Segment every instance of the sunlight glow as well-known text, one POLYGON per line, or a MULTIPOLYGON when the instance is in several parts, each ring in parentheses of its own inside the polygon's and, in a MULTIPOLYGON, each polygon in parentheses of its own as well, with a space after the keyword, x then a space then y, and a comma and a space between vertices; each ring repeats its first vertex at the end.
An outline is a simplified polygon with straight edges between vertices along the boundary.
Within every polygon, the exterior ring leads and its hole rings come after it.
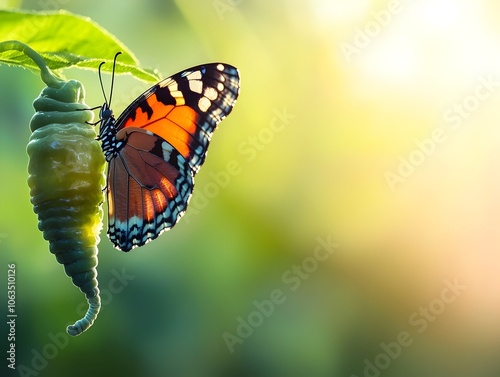
MULTIPOLYGON (((467 77, 496 71, 500 57, 498 50, 482 18, 479 6, 475 3, 463 0, 421 0, 423 1, 404 5, 399 13, 395 14, 388 24, 380 28, 380 32, 371 38, 370 43, 357 56, 360 67, 369 77, 387 82, 415 81, 429 69, 437 72, 442 71, 443 79, 457 75, 467 77)), ((366 31, 366 25, 358 25, 359 28, 366 31)))
POLYGON ((472 2, 465 2, 462 0, 431 0, 415 3, 412 13, 415 18, 420 20, 421 25, 425 25, 425 27, 430 28, 439 29, 443 31, 450 30, 450 28, 457 28, 463 25, 471 15, 471 9, 472 2))
POLYGON ((395 81, 399 82, 408 80, 415 75, 419 65, 418 55, 412 40, 405 37, 392 35, 380 42, 377 48, 367 51, 365 58, 363 62, 364 69, 367 73, 375 76, 379 79, 386 81, 395 81))

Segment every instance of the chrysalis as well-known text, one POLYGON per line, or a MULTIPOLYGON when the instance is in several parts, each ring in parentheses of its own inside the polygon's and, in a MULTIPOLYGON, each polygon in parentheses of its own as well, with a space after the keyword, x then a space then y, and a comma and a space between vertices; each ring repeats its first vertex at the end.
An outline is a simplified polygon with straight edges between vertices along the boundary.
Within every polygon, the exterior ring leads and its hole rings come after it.
POLYGON ((44 88, 40 95, 34 102, 35 113, 30 123, 31 134, 27 149, 29 157, 28 171, 30 175, 28 179, 32 204, 39 220, 38 227, 42 232, 58 262, 64 265, 65 272, 86 296, 89 306, 86 316, 66 328, 69 334, 75 336, 88 329, 93 323, 100 309, 100 299, 96 272, 99 235, 102 225, 102 212, 105 160, 93 126, 86 123, 92 120, 93 114, 84 103, 84 89, 81 83, 74 80, 65 82, 61 81, 56 85, 44 88))

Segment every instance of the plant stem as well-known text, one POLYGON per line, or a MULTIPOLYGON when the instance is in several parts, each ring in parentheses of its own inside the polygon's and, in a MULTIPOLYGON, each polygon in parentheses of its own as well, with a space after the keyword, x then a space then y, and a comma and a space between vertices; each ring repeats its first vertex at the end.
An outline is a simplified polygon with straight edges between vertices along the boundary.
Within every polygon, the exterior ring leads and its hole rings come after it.
POLYGON ((16 40, 12 40, 8 41, 0 42, 0 53, 5 51, 14 50, 19 51, 23 53, 27 56, 40 68, 42 81, 49 87, 57 88, 61 87, 64 82, 56 77, 48 67, 44 59, 34 50, 24 43, 16 40))

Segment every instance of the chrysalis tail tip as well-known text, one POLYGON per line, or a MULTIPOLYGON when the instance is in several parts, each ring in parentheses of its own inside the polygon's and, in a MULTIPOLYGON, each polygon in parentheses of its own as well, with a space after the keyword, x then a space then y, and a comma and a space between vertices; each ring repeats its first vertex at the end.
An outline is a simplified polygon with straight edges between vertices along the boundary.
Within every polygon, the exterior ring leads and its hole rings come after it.
POLYGON ((73 325, 69 325, 66 330, 69 335, 72 336, 76 336, 80 335, 83 331, 80 331, 77 327, 73 325))
POLYGON ((88 299, 89 307, 85 316, 81 319, 77 321, 72 325, 69 325, 66 330, 70 336, 77 336, 84 332, 92 326, 100 310, 101 304, 100 298, 98 294, 90 299, 88 299))

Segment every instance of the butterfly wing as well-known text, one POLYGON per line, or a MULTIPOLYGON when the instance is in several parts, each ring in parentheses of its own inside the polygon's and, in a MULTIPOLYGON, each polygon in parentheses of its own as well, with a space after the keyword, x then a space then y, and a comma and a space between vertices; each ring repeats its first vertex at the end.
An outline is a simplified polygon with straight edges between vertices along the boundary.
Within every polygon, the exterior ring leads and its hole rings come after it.
POLYGON ((140 246, 157 237, 163 232, 173 227, 185 211, 194 186, 194 177, 203 163, 211 137, 218 123, 231 112, 239 92, 239 75, 237 69, 227 64, 215 63, 194 67, 165 79, 149 89, 133 102, 118 118, 115 125, 117 131, 116 142, 121 146, 116 156, 110 160, 108 174, 108 203, 109 213, 108 236, 117 248, 127 252, 135 247, 140 246))

